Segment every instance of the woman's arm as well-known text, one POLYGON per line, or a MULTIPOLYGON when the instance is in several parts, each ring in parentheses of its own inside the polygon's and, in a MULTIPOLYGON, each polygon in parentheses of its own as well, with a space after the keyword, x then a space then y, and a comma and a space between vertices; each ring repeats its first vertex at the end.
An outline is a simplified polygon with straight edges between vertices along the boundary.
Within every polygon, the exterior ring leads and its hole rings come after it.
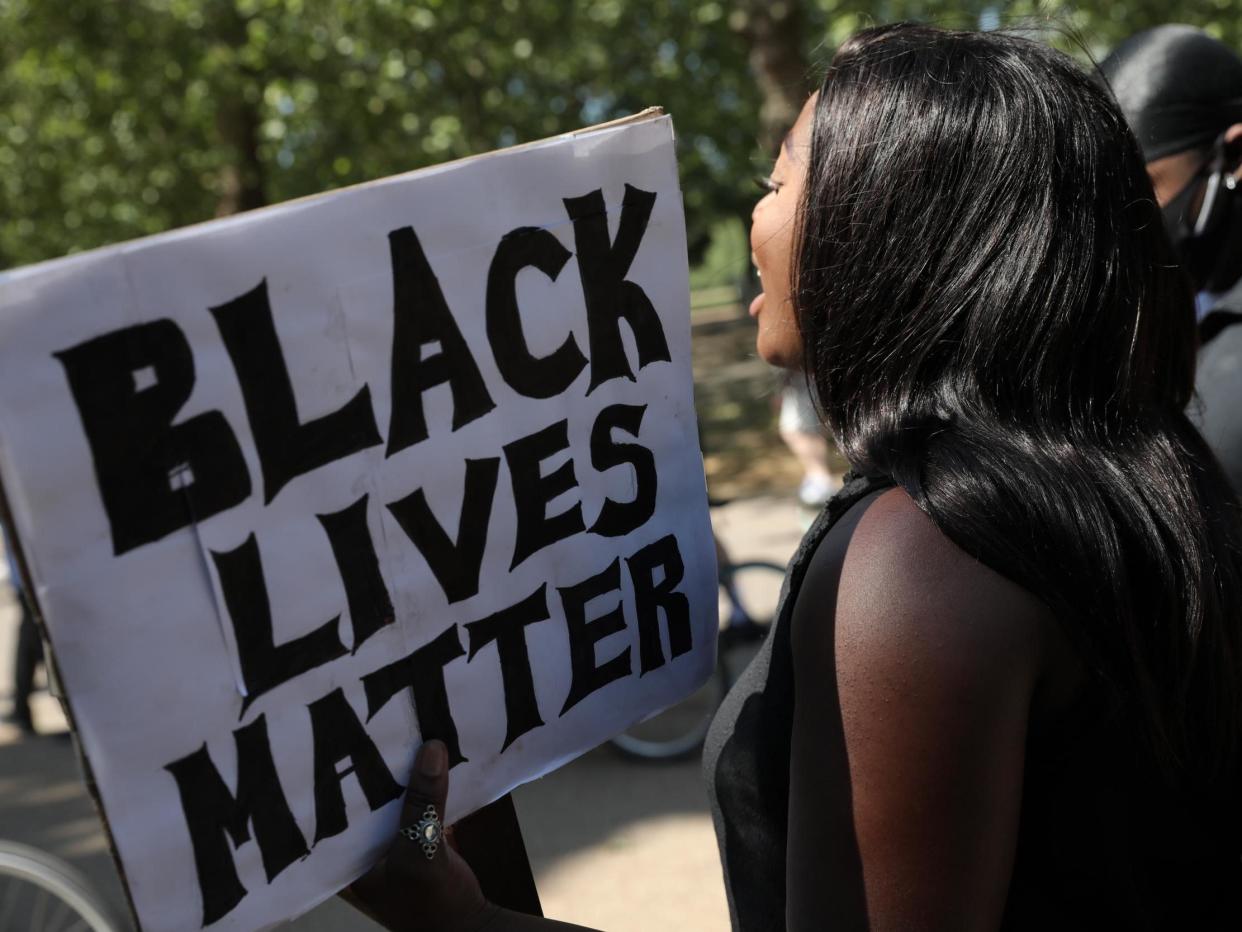
POLYGON ((796 685, 788 837, 787 920, 789 930, 984 930, 997 929, 1005 904, 1017 839, 1028 716, 1041 664, 1048 613, 1031 595, 973 560, 945 538, 901 489, 882 494, 866 511, 846 545, 817 556, 794 612, 792 635, 796 685))

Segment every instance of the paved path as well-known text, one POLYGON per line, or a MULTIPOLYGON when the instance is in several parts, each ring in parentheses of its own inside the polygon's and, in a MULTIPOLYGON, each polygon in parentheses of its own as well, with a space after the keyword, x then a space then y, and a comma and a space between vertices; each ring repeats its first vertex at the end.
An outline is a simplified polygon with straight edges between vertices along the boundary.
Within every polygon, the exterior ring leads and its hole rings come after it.
MULTIPOLYGON (((546 914, 612 932, 715 932, 729 927, 715 844, 697 760, 671 765, 641 764, 622 759, 605 746, 514 793, 546 914)), ((123 897, 97 817, 82 787, 70 742, 65 736, 22 740, 15 728, 0 723, 0 836, 39 846, 73 862, 118 905, 123 897)), ((786 498, 761 497, 736 501, 715 510, 713 524, 736 560, 760 558, 785 562, 800 537, 800 511, 786 498)), ((377 928, 334 900, 288 926, 301 932, 361 932, 377 928)), ((16 615, 6 586, 0 585, 0 713, 8 710, 11 691, 12 649, 16 615)), ((45 694, 36 697, 36 723, 46 732, 64 732, 64 721, 54 700, 45 694)))

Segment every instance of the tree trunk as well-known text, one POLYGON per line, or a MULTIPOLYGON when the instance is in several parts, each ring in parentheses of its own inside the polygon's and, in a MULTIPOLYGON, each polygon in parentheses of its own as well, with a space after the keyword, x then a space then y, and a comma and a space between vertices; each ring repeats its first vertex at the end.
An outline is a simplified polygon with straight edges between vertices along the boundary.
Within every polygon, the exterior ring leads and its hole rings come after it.
POLYGON ((246 101, 243 94, 233 99, 221 102, 216 119, 217 130, 221 139, 231 151, 233 159, 221 169, 219 199, 215 216, 226 216, 265 205, 264 174, 259 154, 259 136, 260 118, 256 106, 246 101))
POLYGON ((748 43, 750 67, 763 96, 760 112, 759 142, 764 152, 775 156, 778 147, 795 121, 809 91, 808 66, 802 47, 805 20, 800 0, 736 0, 736 10, 731 20, 748 43))
POLYGON ((217 134, 230 156, 220 172, 216 217, 225 216, 266 205, 264 169, 260 159, 261 83, 257 74, 237 60, 248 41, 247 20, 230 0, 222 0, 212 8, 215 13, 215 34, 232 53, 230 62, 220 65, 220 79, 214 83, 217 106, 215 121, 217 134))

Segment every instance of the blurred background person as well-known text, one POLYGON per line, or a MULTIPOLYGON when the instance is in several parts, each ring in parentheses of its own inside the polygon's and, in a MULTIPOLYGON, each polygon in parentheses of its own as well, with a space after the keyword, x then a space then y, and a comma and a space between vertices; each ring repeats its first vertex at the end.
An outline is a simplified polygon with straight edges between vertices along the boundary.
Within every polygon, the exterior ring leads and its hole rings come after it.
POLYGON ((1195 292, 1201 344, 1196 377, 1197 404, 1193 402, 1190 413, 1225 469, 1235 489, 1242 489, 1242 414, 1237 405, 1242 396, 1242 327, 1236 326, 1242 319, 1242 58, 1225 44, 1188 25, 1163 25, 1130 36, 1100 65, 1140 144, 1166 224, 1195 292))
POLYGON ((39 635, 32 615, 29 611, 17 566, 0 533, 0 549, 4 550, 8 568, 9 583, 13 589, 20 617, 14 646, 13 693, 10 719, 24 734, 31 735, 36 733, 30 703, 36 667, 41 659, 41 647, 39 635))
POLYGON ((778 427, 781 438, 796 458, 803 471, 803 476, 797 491, 799 503, 809 509, 821 509, 840 484, 829 468, 829 444, 818 416, 810 388, 803 377, 795 375, 787 379, 781 391, 778 427))

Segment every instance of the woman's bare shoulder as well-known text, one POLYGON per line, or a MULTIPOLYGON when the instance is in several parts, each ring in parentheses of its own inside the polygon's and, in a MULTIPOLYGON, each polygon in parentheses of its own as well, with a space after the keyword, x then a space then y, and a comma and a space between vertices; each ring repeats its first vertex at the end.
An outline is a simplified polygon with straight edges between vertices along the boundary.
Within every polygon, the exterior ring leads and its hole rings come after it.
POLYGON ((975 928, 996 922, 1002 909, 1016 842, 1026 736, 1040 673, 1043 636, 1050 614, 1032 595, 977 561, 946 537, 901 489, 881 493, 854 513, 825 551, 809 588, 798 596, 792 634, 795 692, 791 769, 789 902, 792 928, 811 928, 835 903, 854 902, 875 928, 975 928))
POLYGON ((909 677, 967 678, 972 689, 980 687, 980 668, 1003 679, 1018 676, 1033 684, 1055 626, 1049 610, 1034 595, 977 560, 948 538, 902 489, 896 487, 877 496, 829 546, 819 570, 835 581, 835 586, 819 588, 799 609, 793 628, 798 667, 818 667, 817 673, 845 677, 883 670, 909 677), (824 661, 831 662, 836 671, 823 668, 824 661))
POLYGON ((1028 660, 1037 655, 1052 617, 1047 607, 1031 593, 973 557, 946 536, 905 491, 897 487, 882 494, 865 511, 850 538, 841 568, 836 609, 837 635, 876 637, 900 635, 902 639, 960 651, 985 650, 994 661, 1012 653, 1028 660))

